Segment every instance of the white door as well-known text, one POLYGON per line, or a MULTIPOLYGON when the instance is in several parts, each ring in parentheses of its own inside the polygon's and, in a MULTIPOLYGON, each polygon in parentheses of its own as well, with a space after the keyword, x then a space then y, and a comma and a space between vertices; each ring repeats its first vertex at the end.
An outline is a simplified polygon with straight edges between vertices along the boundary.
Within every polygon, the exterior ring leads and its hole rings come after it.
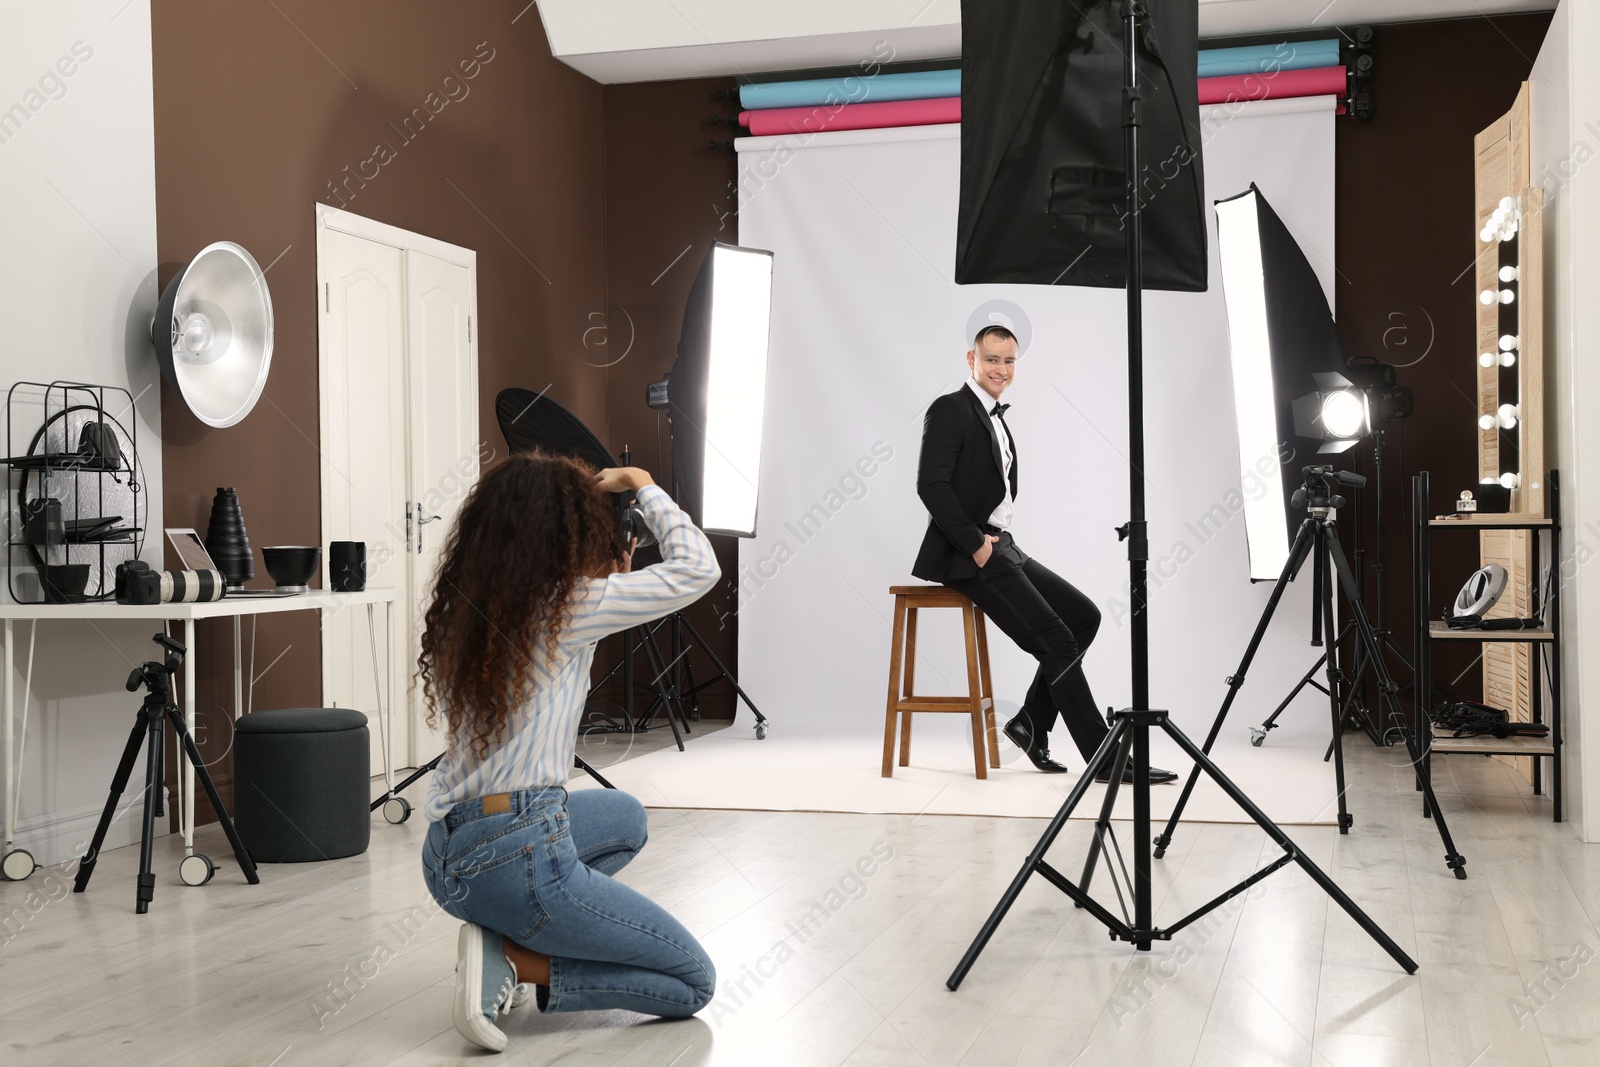
MULTIPOLYGON (((408 327, 408 352, 410 495, 414 510, 416 538, 410 561, 412 618, 418 621, 407 647, 412 665, 420 652, 420 621, 429 603, 439 551, 466 493, 477 480, 481 457, 477 428, 477 380, 472 338, 473 297, 468 268, 415 250, 406 251, 408 327)), ((413 708, 412 763, 419 766, 444 749, 442 734, 427 729, 421 706, 413 708)))
MULTIPOLYGON (((425 726, 422 693, 411 686, 437 552, 467 490, 476 482, 479 464, 476 350, 473 333, 476 287, 475 252, 318 205, 319 279, 325 297, 319 338, 323 471, 324 550, 332 539, 367 542, 369 587, 396 588, 393 668, 386 679, 394 698, 388 749, 393 767, 418 766, 442 750, 442 740, 425 726)), ((382 769, 384 721, 379 715, 366 608, 329 612, 323 629, 324 703, 355 707, 372 715, 373 773, 382 769)), ((382 607, 376 611, 378 664, 386 660, 382 607)))
MULTIPOLYGON (((329 229, 322 235, 320 253, 323 266, 320 327, 323 581, 328 586, 328 544, 340 539, 367 543, 369 586, 405 588, 409 578, 403 517, 407 492, 405 379, 392 369, 404 366, 407 319, 403 252, 393 247, 329 229)), ((324 704, 360 709, 370 716, 371 765, 375 774, 382 766, 386 726, 377 713, 381 695, 374 679, 389 658, 384 639, 382 606, 374 610, 375 649, 369 634, 367 608, 359 606, 324 613, 322 633, 324 704)), ((409 751, 408 715, 394 715, 394 737, 387 738, 394 767, 404 765, 409 751)), ((406 690, 405 662, 396 654, 385 679, 399 709, 406 690)), ((409 613, 396 611, 396 651, 403 649, 409 613)))

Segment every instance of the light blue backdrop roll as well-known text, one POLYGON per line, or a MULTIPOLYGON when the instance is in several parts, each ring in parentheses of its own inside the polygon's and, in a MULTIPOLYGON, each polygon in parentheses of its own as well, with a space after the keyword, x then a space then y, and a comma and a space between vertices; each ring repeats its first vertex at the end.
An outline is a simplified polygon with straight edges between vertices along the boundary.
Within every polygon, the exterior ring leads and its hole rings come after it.
POLYGON ((934 71, 852 76, 840 78, 787 81, 744 85, 740 87, 741 106, 746 110, 812 106, 826 104, 876 102, 953 97, 960 96, 960 69, 934 71))
POLYGON ((1199 52, 1198 77, 1207 77, 1262 73, 1272 70, 1293 70, 1335 66, 1339 64, 1339 40, 1335 38, 1312 41, 1288 42, 1272 45, 1247 46, 1215 49, 1204 49, 1199 52))

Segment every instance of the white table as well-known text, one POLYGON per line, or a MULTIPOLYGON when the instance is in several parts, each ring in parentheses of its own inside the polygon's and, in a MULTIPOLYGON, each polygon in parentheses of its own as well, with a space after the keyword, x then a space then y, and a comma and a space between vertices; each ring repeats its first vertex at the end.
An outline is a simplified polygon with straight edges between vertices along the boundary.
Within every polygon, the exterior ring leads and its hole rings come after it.
MULTIPOLYGON (((74 604, 28 604, 0 603, 0 619, 3 623, 5 789, 6 807, 2 861, 12 856, 21 786, 22 749, 14 737, 13 644, 15 622, 30 623, 28 661, 24 687, 22 731, 25 735, 34 646, 39 621, 153 620, 183 622, 183 642, 188 650, 184 660, 182 698, 185 721, 192 734, 195 722, 196 620, 233 618, 234 706, 236 720, 245 712, 245 684, 241 642, 242 616, 309 610, 327 611, 365 605, 376 665, 376 633, 373 627, 374 605, 384 604, 386 673, 381 687, 380 724, 385 731, 384 758, 386 784, 393 786, 387 737, 392 735, 393 610, 399 594, 394 588, 370 588, 362 592, 340 593, 316 589, 298 595, 282 597, 229 597, 210 603, 123 605, 111 601, 74 604)), ((186 857, 193 854, 195 769, 179 749, 184 772, 178 776, 178 803, 186 857)), ((154 649, 138 649, 134 660, 159 658, 154 649)))

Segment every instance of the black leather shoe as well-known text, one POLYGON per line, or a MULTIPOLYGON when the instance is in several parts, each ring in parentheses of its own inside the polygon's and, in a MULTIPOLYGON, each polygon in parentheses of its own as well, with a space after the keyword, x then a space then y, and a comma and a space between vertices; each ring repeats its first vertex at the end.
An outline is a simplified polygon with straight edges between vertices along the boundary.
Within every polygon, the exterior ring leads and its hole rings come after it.
POLYGON ((1068 768, 1051 758, 1045 745, 1032 743, 1031 726, 1020 716, 1007 722, 1003 728, 1004 735, 1024 752, 1037 769, 1045 773, 1066 773, 1068 768))
MULTIPOLYGON (((1176 773, 1152 766, 1149 770, 1149 779, 1152 784, 1162 784, 1174 782, 1179 777, 1176 773)), ((1110 767, 1105 767, 1095 776, 1095 781, 1101 783, 1110 783, 1110 767)), ((1134 769, 1130 763, 1125 769, 1122 783, 1130 785, 1134 783, 1134 769)))

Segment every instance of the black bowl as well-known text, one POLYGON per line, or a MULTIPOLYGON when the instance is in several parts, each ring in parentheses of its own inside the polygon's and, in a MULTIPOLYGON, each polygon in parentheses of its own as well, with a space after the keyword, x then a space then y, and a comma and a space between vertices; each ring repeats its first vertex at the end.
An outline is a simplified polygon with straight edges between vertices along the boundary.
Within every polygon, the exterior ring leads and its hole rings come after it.
POLYGON ((41 582, 46 602, 56 604, 80 602, 84 599, 90 568, 90 564, 64 564, 60 565, 46 565, 39 567, 41 582))
POLYGON ((267 571, 274 580, 279 590, 299 592, 306 591, 310 579, 316 572, 320 564, 321 550, 319 546, 268 546, 261 549, 267 571))

